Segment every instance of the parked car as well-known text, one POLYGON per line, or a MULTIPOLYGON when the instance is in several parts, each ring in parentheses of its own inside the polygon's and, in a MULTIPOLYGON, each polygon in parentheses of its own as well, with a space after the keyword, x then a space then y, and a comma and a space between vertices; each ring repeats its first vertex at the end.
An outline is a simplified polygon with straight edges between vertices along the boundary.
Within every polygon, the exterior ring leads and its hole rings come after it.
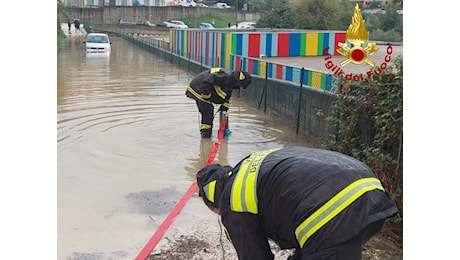
POLYGON ((128 19, 119 19, 118 22, 118 24, 123 25, 135 25, 135 23, 128 19))
POLYGON ((187 25, 182 21, 176 20, 172 20, 169 22, 176 25, 176 28, 189 28, 188 25, 187 25))
POLYGON ((196 7, 197 5, 196 1, 195 3, 194 0, 179 0, 180 5, 184 7, 196 7))
POLYGON ((87 54, 110 54, 111 48, 111 43, 108 35, 104 33, 89 33, 83 42, 85 45, 85 47, 87 54))
POLYGON ((201 23, 199 26, 200 29, 216 29, 209 23, 201 23))
POLYGON ((212 7, 210 8, 226 9, 231 9, 232 7, 228 5, 226 4, 228 3, 215 3, 209 7, 212 7))
POLYGON ((150 21, 142 20, 140 22, 139 20, 136 24, 138 25, 149 26, 154 26, 150 21))
POLYGON ((166 21, 161 21, 163 22, 158 22, 156 25, 159 27, 176 28, 176 24, 171 23, 166 21))
POLYGON ((257 23, 252 22, 249 22, 242 24, 238 27, 241 29, 255 29, 255 24, 257 23))
POLYGON ((200 7, 208 8, 209 6, 206 5, 202 3, 198 3, 197 6, 200 7))

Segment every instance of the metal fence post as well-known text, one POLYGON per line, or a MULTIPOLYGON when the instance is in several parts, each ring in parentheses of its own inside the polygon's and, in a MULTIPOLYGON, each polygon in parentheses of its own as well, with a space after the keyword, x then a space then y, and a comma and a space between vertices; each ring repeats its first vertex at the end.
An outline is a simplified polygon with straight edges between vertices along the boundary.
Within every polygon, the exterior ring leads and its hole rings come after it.
POLYGON ((300 117, 301 109, 302 93, 303 83, 304 73, 304 69, 302 66, 301 71, 300 83, 299 94, 298 109, 297 114, 296 131, 297 136, 299 133, 300 117))

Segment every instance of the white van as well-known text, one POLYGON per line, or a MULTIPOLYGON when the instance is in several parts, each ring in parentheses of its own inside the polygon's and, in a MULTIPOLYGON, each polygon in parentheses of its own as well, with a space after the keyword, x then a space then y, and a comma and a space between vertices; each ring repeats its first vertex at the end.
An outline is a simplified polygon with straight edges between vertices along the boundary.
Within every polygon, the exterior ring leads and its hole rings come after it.
POLYGON ((89 33, 83 43, 85 43, 85 47, 87 55, 88 54, 106 54, 110 55, 111 45, 112 44, 109 39, 108 35, 104 33, 89 33))

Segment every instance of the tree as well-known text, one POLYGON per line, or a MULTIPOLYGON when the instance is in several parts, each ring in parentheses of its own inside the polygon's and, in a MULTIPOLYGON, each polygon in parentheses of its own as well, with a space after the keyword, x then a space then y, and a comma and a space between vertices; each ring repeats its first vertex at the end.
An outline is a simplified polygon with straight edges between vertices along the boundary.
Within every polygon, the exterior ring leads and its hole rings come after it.
POLYGON ((386 4, 385 9, 385 14, 382 15, 381 25, 381 29, 384 31, 388 31, 392 29, 394 29, 402 35, 403 33, 402 19, 402 15, 398 14, 397 11, 396 6, 392 3, 391 2, 386 4))
POLYGON ((301 29, 328 30, 336 30, 338 25, 339 20, 339 16, 341 13, 340 6, 341 8, 340 0, 296 0, 293 4, 293 9, 295 10, 296 20, 296 28, 301 29))
POLYGON ((295 24, 294 19, 294 13, 291 8, 287 0, 281 0, 274 6, 272 10, 268 11, 262 18, 257 21, 257 27, 264 28, 294 28, 295 24))

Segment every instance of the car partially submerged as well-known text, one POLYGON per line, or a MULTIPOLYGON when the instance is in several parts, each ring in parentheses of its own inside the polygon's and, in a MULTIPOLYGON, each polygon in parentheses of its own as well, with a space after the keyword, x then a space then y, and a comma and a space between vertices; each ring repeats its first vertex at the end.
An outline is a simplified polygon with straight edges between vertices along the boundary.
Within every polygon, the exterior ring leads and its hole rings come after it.
POLYGON ((110 54, 111 48, 111 43, 108 35, 104 33, 89 33, 86 38, 83 42, 85 45, 86 53, 89 54, 110 54))

